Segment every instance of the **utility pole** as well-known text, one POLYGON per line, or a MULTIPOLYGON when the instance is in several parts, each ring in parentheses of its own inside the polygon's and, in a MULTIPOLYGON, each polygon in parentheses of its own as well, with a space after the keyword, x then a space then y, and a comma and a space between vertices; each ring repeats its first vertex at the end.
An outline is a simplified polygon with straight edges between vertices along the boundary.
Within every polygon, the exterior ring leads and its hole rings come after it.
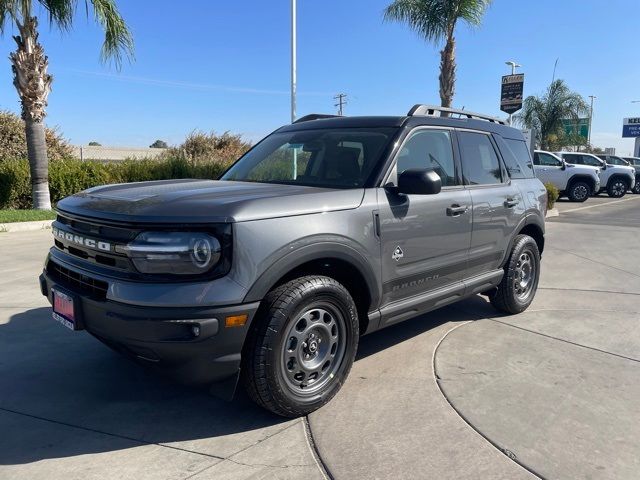
POLYGON ((338 114, 339 116, 343 116, 343 106, 347 104, 347 100, 346 99, 347 95, 343 93, 339 93, 332 98, 338 102, 333 105, 338 108, 338 114))
POLYGON ((297 93, 297 0, 291 0, 291 122, 293 123, 296 119, 296 106, 297 101, 296 97, 297 93))
POLYGON ((588 97, 591 99, 590 106, 589 128, 588 133, 588 143, 590 147, 591 145, 591 132, 592 128, 593 110, 594 100, 598 97, 591 95, 588 97))
MULTIPOLYGON (((508 61, 504 64, 511 66, 511 75, 514 75, 516 72, 516 68, 523 66, 519 64, 514 61, 508 61)), ((508 121, 509 119, 509 125, 512 126, 512 115, 510 112, 509 116, 508 121)))

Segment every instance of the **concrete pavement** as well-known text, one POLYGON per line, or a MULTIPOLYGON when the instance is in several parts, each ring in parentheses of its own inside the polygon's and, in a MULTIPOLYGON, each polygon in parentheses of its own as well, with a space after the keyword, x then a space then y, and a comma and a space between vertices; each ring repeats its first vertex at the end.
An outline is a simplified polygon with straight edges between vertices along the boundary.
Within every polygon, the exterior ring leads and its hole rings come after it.
POLYGON ((244 396, 234 403, 224 403, 200 391, 176 385, 111 352, 87 334, 69 332, 50 319, 50 309, 38 290, 37 275, 52 238, 50 231, 0 234, 0 434, 0 479, 164 478, 168 479, 285 478, 506 478, 636 478, 638 473, 640 411, 635 405, 639 392, 640 329, 638 323, 640 293, 639 260, 629 245, 639 235, 636 227, 623 226, 640 213, 640 196, 613 205, 606 197, 589 200, 599 207, 569 212, 577 204, 558 204, 562 216, 549 222, 541 288, 532 307, 522 315, 500 318, 481 296, 362 338, 358 358, 343 389, 329 405, 305 419, 283 420, 254 407, 244 396))

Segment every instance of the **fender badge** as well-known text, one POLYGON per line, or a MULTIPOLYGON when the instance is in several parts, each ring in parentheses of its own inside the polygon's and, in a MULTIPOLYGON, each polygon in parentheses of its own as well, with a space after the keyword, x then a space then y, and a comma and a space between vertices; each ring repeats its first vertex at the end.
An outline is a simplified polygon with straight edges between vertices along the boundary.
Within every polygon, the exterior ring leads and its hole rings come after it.
POLYGON ((404 255, 403 250, 399 247, 401 246, 397 246, 394 251, 392 255, 392 259, 396 261, 396 262, 400 260, 404 255))

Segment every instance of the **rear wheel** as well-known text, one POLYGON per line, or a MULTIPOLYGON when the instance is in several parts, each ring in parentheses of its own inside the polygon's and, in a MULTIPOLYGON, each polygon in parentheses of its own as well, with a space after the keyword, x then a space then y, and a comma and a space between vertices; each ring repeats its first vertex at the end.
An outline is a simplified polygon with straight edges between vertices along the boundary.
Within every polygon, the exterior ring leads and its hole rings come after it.
POLYGON ((632 191, 635 194, 640 194, 640 177, 638 178, 636 178, 636 182, 632 191))
POLYGON ((582 202, 586 201, 589 197, 591 193, 591 188, 586 182, 580 181, 573 181, 568 190, 568 195, 569 199, 573 202, 582 202))
POLYGON ((334 279, 321 276, 306 276, 291 281, 271 291, 265 298, 257 324, 253 330, 243 355, 243 380, 250 397, 261 406, 279 415, 290 417, 306 415, 326 404, 340 389, 351 369, 357 348, 359 333, 359 327, 356 307, 348 291, 334 279))
POLYGON ((527 235, 517 235, 510 256, 504 268, 505 272, 502 281, 490 297, 491 304, 497 309, 503 312, 513 314, 520 313, 528 308, 535 296, 538 285, 540 273, 540 254, 535 240, 527 235))
POLYGON ((626 193, 629 188, 627 181, 621 178, 613 178, 609 183, 607 190, 608 195, 613 198, 622 198, 626 193))

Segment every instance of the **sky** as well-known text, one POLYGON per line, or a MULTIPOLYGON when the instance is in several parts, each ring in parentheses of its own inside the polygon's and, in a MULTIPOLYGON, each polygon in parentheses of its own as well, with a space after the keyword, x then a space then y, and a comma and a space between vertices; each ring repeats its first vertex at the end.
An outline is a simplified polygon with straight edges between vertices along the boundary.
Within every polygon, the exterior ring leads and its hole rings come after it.
MULTIPOLYGON (((60 33, 41 20, 41 41, 49 57, 54 82, 49 101, 47 124, 56 127, 77 146, 93 141, 110 146, 147 146, 158 138, 177 145, 193 130, 239 133, 253 142, 290 121, 290 0, 144 0, 118 0, 119 7, 134 36, 136 60, 124 63, 120 70, 98 61, 103 34, 91 17, 87 20, 84 7, 79 9, 73 31, 60 33)), ((595 94, 592 143, 601 147, 616 147, 618 154, 632 154, 633 140, 621 138, 622 117, 640 116, 640 89, 640 61, 637 32, 640 15, 640 0, 494 0, 479 28, 460 24, 456 30, 458 71, 454 107, 505 117, 499 109, 500 77, 510 72, 504 61, 516 60, 525 74, 525 95, 541 94, 551 81, 557 59, 556 76, 586 98, 595 94)), ((403 115, 416 103, 438 104, 439 46, 427 43, 402 24, 383 22, 383 10, 391 0, 298 0, 298 115, 335 112, 333 95, 347 93, 346 115, 403 115)), ((10 28, 0 40, 0 109, 20 111, 7 55, 15 48, 10 28)))

